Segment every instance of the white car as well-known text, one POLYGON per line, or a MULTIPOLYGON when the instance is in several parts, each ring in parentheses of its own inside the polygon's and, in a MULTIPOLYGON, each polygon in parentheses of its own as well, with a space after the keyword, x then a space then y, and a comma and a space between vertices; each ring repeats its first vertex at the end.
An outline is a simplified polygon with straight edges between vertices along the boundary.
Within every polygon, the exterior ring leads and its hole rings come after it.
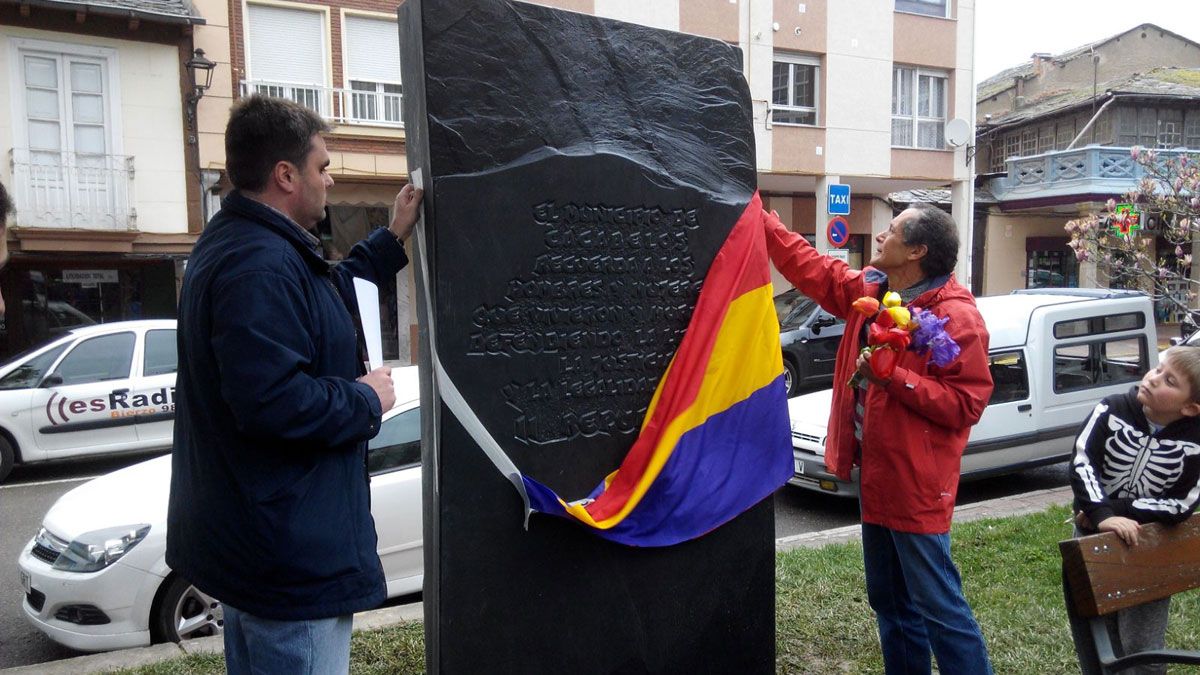
MULTIPOLYGON (((1170 346, 1200 346, 1200 331, 1194 331, 1186 337, 1176 337, 1170 338, 1169 343, 1170 346)), ((1167 350, 1163 350, 1159 355, 1160 362, 1167 350)))
MULTIPOLYGON (((1152 306, 1148 297, 1137 292, 1101 289, 1033 289, 1008 295, 977 298, 977 305, 990 333, 989 368, 995 385, 988 407, 972 430, 960 464, 963 480, 1014 472, 1068 459, 1076 432, 1095 404, 1105 396, 1124 392, 1158 363, 1152 306)), ((794 473, 790 485, 850 497, 858 496, 858 468, 853 469, 849 483, 828 472, 824 464, 825 444, 833 392, 827 389, 788 400, 794 456, 794 473)))
POLYGON ((176 325, 175 320, 140 320, 77 327, 47 343, 16 356, 0 366, 0 481, 7 477, 14 464, 119 452, 165 450, 171 448, 174 414, 174 388, 177 364, 176 325))
MULTIPOLYGON (((165 563, 166 525, 171 467, 171 456, 163 456, 96 478, 63 495, 49 510, 36 537, 22 550, 18 562, 25 595, 22 605, 27 619, 56 642, 78 650, 100 651, 221 634, 223 616, 219 601, 202 593, 173 571, 165 563)), ((420 419, 416 367, 394 369, 397 404, 384 415, 380 432, 369 444, 368 468, 371 475, 371 501, 378 537, 378 552, 384 568, 388 598, 421 591, 423 578, 420 419)))

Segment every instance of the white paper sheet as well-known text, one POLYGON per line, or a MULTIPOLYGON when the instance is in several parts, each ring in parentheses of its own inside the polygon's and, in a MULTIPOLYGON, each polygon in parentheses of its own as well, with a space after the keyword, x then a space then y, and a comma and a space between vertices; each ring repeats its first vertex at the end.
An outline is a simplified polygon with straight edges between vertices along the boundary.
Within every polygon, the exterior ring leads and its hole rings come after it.
POLYGON ((382 342, 378 287, 373 283, 361 278, 355 277, 354 282, 354 287, 368 354, 368 370, 373 370, 382 366, 382 342))

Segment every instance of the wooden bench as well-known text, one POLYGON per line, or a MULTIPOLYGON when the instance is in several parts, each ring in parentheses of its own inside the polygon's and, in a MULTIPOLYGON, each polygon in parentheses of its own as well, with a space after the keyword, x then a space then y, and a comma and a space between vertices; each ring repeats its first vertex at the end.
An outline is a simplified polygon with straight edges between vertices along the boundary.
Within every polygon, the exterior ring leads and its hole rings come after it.
POLYGON ((1142 527, 1138 547, 1128 547, 1112 532, 1063 541, 1059 544, 1069 596, 1077 616, 1087 619, 1102 673, 1113 673, 1133 666, 1158 663, 1200 664, 1200 650, 1153 650, 1116 657, 1103 617, 1118 610, 1171 596, 1200 586, 1200 514, 1176 526, 1148 525, 1142 527))

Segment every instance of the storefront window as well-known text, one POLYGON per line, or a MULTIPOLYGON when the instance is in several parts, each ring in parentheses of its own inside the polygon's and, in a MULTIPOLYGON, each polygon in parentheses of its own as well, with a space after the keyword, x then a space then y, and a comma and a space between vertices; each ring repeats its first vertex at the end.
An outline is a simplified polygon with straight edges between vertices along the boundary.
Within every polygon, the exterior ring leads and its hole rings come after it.
POLYGON ((75 327, 116 321, 157 318, 176 318, 175 264, 170 259, 141 262, 126 260, 88 261, 67 267, 60 261, 14 260, 0 277, 7 308, 4 324, 0 330, 0 358, 50 340, 75 327))
MULTIPOLYGON (((870 259, 864 259, 864 249, 868 235, 858 234, 850 234, 847 244, 842 250, 848 251, 847 263, 854 269, 861 269, 870 259)), ((814 235, 807 234, 803 234, 804 238, 808 241, 810 245, 816 246, 816 240, 814 235)))
POLYGON ((1027 242, 1026 287, 1031 288, 1060 287, 1078 287, 1078 262, 1072 250, 1067 247, 1065 238, 1030 238, 1027 242))
MULTIPOLYGON (((1189 306, 1189 295, 1192 286, 1190 266, 1181 266, 1179 258, 1175 253, 1175 246, 1162 236, 1156 239, 1156 249, 1159 253, 1160 264, 1167 269, 1177 271, 1182 278, 1165 280, 1163 290, 1165 297, 1155 301, 1156 321, 1168 323, 1179 323, 1185 315, 1181 308, 1189 306)), ((1193 249, 1191 243, 1185 243, 1179 249, 1182 254, 1190 255, 1193 249)))
MULTIPOLYGON (((353 246, 375 230, 389 226, 389 209, 385 206, 329 205, 327 209, 328 217, 318 225, 326 260, 333 262, 343 260, 349 253, 353 246)), ((384 361, 401 359, 399 341, 408 341, 408 325, 403 326, 403 334, 399 333, 396 281, 394 277, 383 281, 379 286, 379 297, 383 355, 384 361)))

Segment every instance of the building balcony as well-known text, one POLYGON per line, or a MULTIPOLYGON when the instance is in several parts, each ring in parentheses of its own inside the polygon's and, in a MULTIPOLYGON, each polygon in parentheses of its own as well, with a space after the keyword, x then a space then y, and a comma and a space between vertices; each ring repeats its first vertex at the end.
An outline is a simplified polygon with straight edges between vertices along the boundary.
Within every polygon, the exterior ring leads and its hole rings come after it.
POLYGON ((339 124, 403 128, 402 104, 403 96, 399 91, 399 85, 377 85, 368 82, 375 90, 333 88, 310 84, 254 80, 240 82, 241 96, 248 96, 255 93, 290 99, 318 113, 327 120, 339 124))
MULTIPOLYGON (((1146 170, 1133 159, 1131 148, 1091 145, 1084 148, 1050 152, 1038 155, 1008 158, 1006 162, 1007 175, 989 180, 987 187, 1001 204, 1010 208, 1104 200, 1122 195, 1137 187, 1146 170)), ((1188 150, 1157 150, 1159 157, 1163 158, 1196 152, 1188 150)))
POLYGON ((131 231, 137 228, 134 188, 134 160, 132 156, 90 154, 13 148, 10 154, 13 180, 13 199, 16 205, 16 223, 18 227, 115 231, 131 231))

